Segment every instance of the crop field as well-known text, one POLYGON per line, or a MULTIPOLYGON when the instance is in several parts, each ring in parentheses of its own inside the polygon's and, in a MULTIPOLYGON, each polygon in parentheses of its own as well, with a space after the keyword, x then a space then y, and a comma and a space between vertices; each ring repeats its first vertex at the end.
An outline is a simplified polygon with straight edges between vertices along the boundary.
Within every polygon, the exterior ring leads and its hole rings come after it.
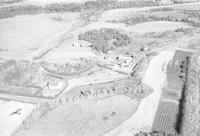
POLYGON ((176 135, 175 126, 176 120, 176 116, 178 109, 178 104, 174 102, 168 101, 161 101, 157 110, 154 122, 152 128, 153 131, 159 131, 168 133, 174 135, 176 135))

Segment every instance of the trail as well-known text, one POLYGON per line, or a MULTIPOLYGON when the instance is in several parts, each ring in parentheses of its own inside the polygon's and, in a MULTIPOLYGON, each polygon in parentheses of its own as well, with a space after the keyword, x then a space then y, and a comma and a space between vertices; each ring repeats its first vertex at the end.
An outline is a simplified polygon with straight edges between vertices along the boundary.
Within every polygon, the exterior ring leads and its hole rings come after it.
POLYGON ((122 124, 120 126, 102 136, 132 136, 140 130, 143 129, 150 130, 152 126, 155 115, 159 102, 160 97, 162 92, 162 87, 163 87, 166 76, 165 70, 163 70, 163 65, 166 69, 166 67, 168 63, 173 57, 174 51, 171 51, 167 50, 169 51, 164 51, 162 52, 158 55, 152 58, 147 69, 145 74, 143 78, 143 83, 144 83, 152 87, 154 91, 152 91, 154 92, 142 100, 141 104, 139 105, 138 109, 135 114, 122 124))

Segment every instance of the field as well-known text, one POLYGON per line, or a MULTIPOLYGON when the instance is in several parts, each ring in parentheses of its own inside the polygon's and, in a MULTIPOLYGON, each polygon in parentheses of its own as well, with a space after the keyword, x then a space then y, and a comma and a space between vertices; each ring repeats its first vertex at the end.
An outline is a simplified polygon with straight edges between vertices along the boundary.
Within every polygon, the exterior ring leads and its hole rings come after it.
POLYGON ((12 101, 10 101, 0 100, 0 110, 1 108, 0 116, 1 120, 0 121, 0 131, 2 136, 9 136, 13 134, 18 128, 23 121, 28 115, 31 111, 32 110, 34 109, 35 105, 23 103, 12 101), (19 112, 19 114, 11 114, 14 112, 19 109, 22 109, 19 112))
POLYGON ((8 58, 12 59, 16 58, 15 56, 19 55, 18 59, 25 59, 25 58, 29 59, 29 55, 26 54, 30 54, 30 55, 36 51, 47 42, 54 38, 57 35, 63 31, 69 29, 77 20, 80 14, 76 13, 64 13, 62 14, 43 14, 32 16, 34 15, 23 15, 5 19, 0 20, 0 56, 4 58, 8 58), (16 55, 12 57, 11 53, 16 55))
POLYGON ((114 96, 112 97, 96 101, 91 101, 77 105, 65 105, 61 106, 50 112, 43 117, 28 131, 24 133, 18 134, 21 136, 36 136, 34 135, 41 136, 39 135, 45 136, 66 135, 71 136, 75 136, 73 135, 80 136, 86 135, 91 136, 95 136, 103 134, 109 130, 115 127, 120 124, 129 117, 136 111, 138 103, 136 100, 133 100, 124 96, 114 96), (57 116, 56 118, 52 118, 53 116, 57 116), (50 123, 53 122, 55 123, 50 123))

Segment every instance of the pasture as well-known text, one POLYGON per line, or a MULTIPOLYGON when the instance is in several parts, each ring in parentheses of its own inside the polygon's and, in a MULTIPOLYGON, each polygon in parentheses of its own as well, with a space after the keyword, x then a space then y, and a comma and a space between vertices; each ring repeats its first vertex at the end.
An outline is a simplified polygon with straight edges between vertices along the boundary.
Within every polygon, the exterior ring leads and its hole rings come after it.
POLYGON ((130 117, 136 111, 138 103, 137 101, 132 99, 125 96, 115 96, 104 99, 102 99, 95 101, 89 101, 84 103, 78 104, 67 104, 59 107, 54 110, 49 112, 34 124, 32 128, 24 133, 21 133, 20 136, 53 136, 57 135, 78 136, 85 136, 83 135, 92 136, 98 136, 103 134, 122 123, 130 117))

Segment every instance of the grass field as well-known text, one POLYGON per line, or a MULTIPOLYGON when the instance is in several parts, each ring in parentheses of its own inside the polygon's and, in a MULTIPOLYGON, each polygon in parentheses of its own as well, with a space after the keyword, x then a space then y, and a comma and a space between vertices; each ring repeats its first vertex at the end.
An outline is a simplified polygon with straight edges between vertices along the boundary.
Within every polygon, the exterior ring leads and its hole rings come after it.
POLYGON ((30 130, 28 130, 24 133, 20 134, 20 136, 53 136, 57 135, 78 136, 85 136, 83 135, 92 136, 98 136, 104 133, 120 124, 131 116, 136 111, 138 103, 137 101, 131 99, 124 96, 114 96, 108 98, 96 101, 91 101, 77 105, 63 105, 48 113, 43 117, 39 120, 36 123, 30 130), (51 117, 56 117, 57 118, 53 118, 51 117))
MULTIPOLYGON (((78 13, 65 13, 61 14, 51 14, 29 15, 25 15, 17 16, 12 18, 2 19, 0 21, 0 48, 2 51, 0 52, 0 56, 3 57, 7 58, 6 54, 12 53, 13 51, 23 58, 27 58, 29 56, 26 54, 31 54, 31 52, 33 52, 41 48, 41 45, 53 38, 59 33, 70 28, 70 26, 74 24, 77 20, 78 16, 78 13), (56 20, 55 18, 60 18, 60 20, 56 20), (22 55, 24 51, 25 56, 22 56, 22 55)), ((12 57, 11 55, 7 57, 12 57)))

